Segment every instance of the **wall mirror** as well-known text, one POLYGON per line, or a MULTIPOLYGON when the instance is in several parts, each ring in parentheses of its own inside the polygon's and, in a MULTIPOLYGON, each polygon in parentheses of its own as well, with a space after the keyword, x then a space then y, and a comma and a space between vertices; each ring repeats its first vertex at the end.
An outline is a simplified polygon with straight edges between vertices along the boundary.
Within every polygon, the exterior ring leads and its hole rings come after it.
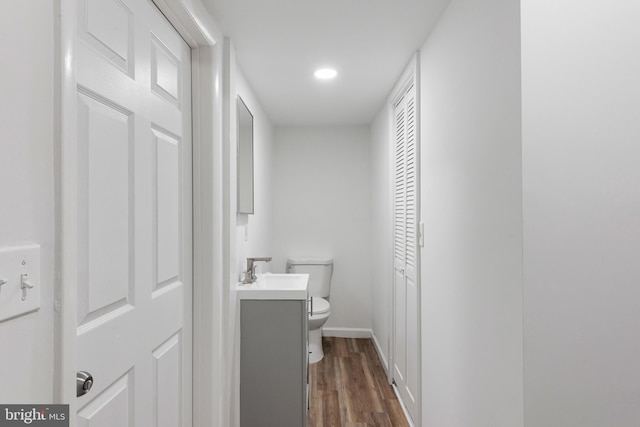
POLYGON ((254 172, 253 167, 254 163, 253 156, 253 116, 239 95, 237 98, 237 213, 254 214, 254 172))

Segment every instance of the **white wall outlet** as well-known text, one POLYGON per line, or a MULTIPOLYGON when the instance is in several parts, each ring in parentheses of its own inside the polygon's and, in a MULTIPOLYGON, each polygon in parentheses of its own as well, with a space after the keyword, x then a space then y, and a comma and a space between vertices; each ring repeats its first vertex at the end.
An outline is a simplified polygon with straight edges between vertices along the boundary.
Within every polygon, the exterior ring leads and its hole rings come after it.
POLYGON ((7 247, 0 247, 0 295, 0 321, 13 318, 40 309, 40 246, 35 244, 7 247))

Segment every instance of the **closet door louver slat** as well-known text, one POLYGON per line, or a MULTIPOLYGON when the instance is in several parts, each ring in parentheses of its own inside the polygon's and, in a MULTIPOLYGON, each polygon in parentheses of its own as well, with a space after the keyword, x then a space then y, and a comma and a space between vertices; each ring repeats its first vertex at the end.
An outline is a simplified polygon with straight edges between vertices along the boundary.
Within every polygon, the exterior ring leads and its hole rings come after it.
POLYGON ((406 264, 414 268, 416 264, 416 168, 416 143, 415 120, 415 97, 408 97, 406 106, 407 114, 406 159, 405 167, 406 179, 405 187, 406 197, 405 215, 406 219, 405 227, 406 237, 406 264))
POLYGON ((405 199, 406 195, 405 182, 406 181, 405 174, 405 112, 401 103, 396 110, 395 119, 396 126, 395 129, 395 151, 394 198, 394 251, 397 262, 404 263, 405 251, 404 241, 406 233, 405 215, 406 205, 405 199))

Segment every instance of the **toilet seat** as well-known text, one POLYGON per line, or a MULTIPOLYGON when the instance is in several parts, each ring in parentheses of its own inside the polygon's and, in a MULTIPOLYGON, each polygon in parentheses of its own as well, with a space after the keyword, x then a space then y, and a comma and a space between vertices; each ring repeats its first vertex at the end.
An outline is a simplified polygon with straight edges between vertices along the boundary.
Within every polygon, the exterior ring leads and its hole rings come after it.
POLYGON ((319 297, 311 297, 312 303, 310 302, 308 306, 308 313, 313 315, 317 315, 327 313, 330 311, 330 303, 326 299, 319 297), (310 312, 313 306, 313 313, 310 312))

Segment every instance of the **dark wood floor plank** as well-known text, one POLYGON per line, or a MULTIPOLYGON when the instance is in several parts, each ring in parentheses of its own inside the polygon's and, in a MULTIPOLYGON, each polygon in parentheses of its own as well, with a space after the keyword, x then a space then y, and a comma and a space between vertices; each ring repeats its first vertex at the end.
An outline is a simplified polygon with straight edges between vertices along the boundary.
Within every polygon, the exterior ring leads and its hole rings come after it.
POLYGON ((368 425, 372 426, 385 427, 394 427, 387 413, 371 413, 367 414, 367 421, 368 425))
POLYGON ((384 407, 382 403, 378 387, 371 372, 371 366, 367 357, 364 353, 360 353, 358 363, 354 365, 354 369, 359 369, 362 376, 362 386, 359 390, 361 397, 366 404, 366 413, 379 413, 384 412, 384 407))
POLYGON ((373 426, 386 427, 403 427, 408 425, 400 404, 391 386, 387 382, 387 377, 381 364, 373 343, 368 339, 359 339, 323 337, 325 356, 321 362, 309 366, 310 406, 308 420, 308 427, 324 427, 328 426, 345 427, 369 427, 373 426))
POLYGON ((361 353, 360 349, 359 344, 358 346, 359 340, 357 339, 346 339, 347 348, 350 353, 361 353))
POLYGON ((397 399, 385 399, 384 402, 387 414, 388 414, 393 426, 397 426, 400 427, 404 426, 408 426, 408 424, 400 403, 397 399))
POLYGON ((348 357, 349 355, 348 344, 348 340, 339 338, 329 337, 328 343, 332 343, 331 354, 335 357, 348 357))

